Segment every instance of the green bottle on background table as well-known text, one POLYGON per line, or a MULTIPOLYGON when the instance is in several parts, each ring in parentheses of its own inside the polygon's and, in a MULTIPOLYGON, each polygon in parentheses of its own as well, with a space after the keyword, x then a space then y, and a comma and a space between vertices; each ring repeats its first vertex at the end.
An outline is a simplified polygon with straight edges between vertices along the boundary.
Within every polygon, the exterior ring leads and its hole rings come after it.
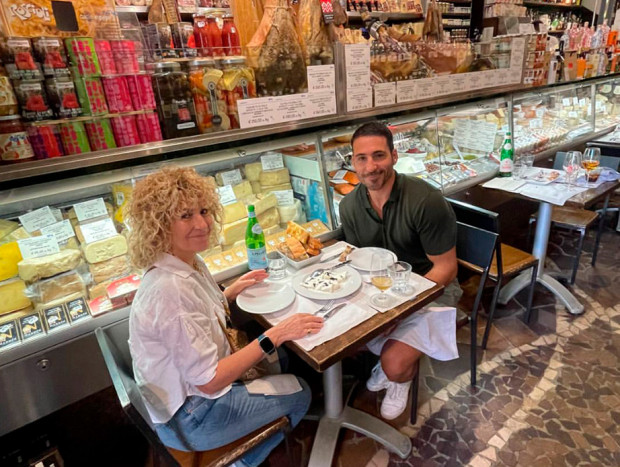
POLYGON ((246 230, 245 241, 247 250, 248 266, 250 270, 263 269, 267 269, 266 246, 264 234, 262 229, 256 217, 254 205, 248 205, 248 222, 246 230))
POLYGON ((499 175, 503 177, 508 177, 512 176, 513 167, 514 159, 514 154, 511 133, 506 131, 506 136, 501 148, 500 159, 499 175))

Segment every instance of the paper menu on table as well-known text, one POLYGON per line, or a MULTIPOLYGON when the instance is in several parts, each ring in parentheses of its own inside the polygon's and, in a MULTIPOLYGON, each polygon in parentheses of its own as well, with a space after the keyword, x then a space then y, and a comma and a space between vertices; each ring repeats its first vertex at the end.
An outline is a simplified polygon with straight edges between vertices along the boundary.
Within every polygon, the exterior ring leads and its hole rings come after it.
POLYGON ((489 188, 502 190, 512 192, 517 192, 520 188, 526 184, 526 182, 522 180, 515 180, 510 177, 501 178, 503 177, 495 177, 481 185, 485 188, 489 188))

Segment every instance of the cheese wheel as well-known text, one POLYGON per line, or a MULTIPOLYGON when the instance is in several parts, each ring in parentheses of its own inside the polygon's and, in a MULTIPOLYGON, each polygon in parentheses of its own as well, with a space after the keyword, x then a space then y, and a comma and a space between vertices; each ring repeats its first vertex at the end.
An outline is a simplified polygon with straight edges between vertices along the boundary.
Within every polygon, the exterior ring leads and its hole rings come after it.
POLYGON ((18 263, 23 259, 17 242, 10 242, 0 246, 0 282, 16 276, 18 273, 18 263))
POLYGON ((126 237, 120 235, 116 235, 111 237, 84 245, 82 247, 85 259, 90 263, 93 264, 102 262, 118 256, 125 255, 128 250, 126 237))
POLYGON ((54 254, 36 258, 25 259, 18 263, 18 271, 21 278, 26 281, 31 282, 75 269, 81 263, 82 259, 80 251, 72 249, 67 249, 54 254))
POLYGON ((0 315, 23 309, 31 305, 31 301, 25 294, 26 285, 24 281, 20 279, 15 279, 0 283, 0 315))

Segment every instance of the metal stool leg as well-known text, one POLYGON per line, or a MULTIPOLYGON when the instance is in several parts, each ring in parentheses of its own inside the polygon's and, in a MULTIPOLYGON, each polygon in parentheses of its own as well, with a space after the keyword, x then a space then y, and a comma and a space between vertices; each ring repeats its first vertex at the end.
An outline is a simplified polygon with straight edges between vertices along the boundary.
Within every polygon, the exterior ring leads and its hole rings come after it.
MULTIPOLYGON (((599 215, 601 216, 599 223, 599 226, 595 241, 592 260, 591 264, 594 266, 596 262, 600 240, 602 234, 604 229, 605 223, 605 219, 607 212, 608 207, 611 194, 608 194, 604 201, 604 205, 599 215)), ((620 215, 619 217, 619 225, 620 223, 620 215)), ((573 277, 573 281, 571 284, 575 282, 573 277)))
POLYGON ((417 422, 418 400, 419 385, 420 373, 420 364, 419 359, 416 363, 416 372, 412 381, 411 390, 411 404, 410 421, 413 426, 417 422))
POLYGON ((586 229, 580 229, 580 237, 577 251, 573 267, 570 283, 572 286, 575 282, 576 276, 582 251, 584 239, 586 234, 586 229))
POLYGON ((493 319, 500 290, 502 281, 502 277, 500 276, 497 281, 497 283, 494 290, 489 312, 487 320, 488 319, 485 329, 482 342, 482 349, 485 350, 487 346, 488 337, 490 332, 491 324, 493 319))

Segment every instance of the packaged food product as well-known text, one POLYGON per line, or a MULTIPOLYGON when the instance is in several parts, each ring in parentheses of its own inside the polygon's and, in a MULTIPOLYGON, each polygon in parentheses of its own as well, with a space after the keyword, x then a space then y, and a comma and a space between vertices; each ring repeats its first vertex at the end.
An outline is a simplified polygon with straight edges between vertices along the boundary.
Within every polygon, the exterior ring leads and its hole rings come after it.
POLYGON ((100 118, 87 121, 84 123, 87 133, 90 146, 93 151, 115 148, 117 147, 112 129, 108 118, 100 118))
POLYGON ((108 113, 108 107, 106 101, 101 78, 93 77, 77 77, 74 81, 75 86, 78 93, 79 100, 82 105, 82 110, 84 115, 95 116, 104 115, 108 113))
POLYGON ((0 116, 14 115, 18 113, 18 107, 17 102, 9 76, 0 76, 0 116))
POLYGON ((50 37, 40 37, 32 39, 36 60, 43 65, 43 74, 50 77, 67 78, 71 76, 63 43, 60 38, 50 37))
POLYGON ((171 29, 174 46, 177 51, 177 55, 180 57, 192 58, 197 56, 198 52, 196 48, 196 43, 194 37, 194 31, 192 23, 183 22, 178 23, 171 24, 171 29))
POLYGON ((195 15, 194 18, 194 24, 193 28, 194 40, 197 51, 199 56, 205 57, 212 56, 212 53, 209 40, 209 36, 207 24, 205 16, 201 15, 195 15))
POLYGON ((25 281, 32 282, 74 269, 82 262, 81 252, 77 250, 67 249, 54 254, 35 258, 24 259, 18 263, 19 277, 25 281))
POLYGON ((70 37, 65 39, 65 44, 72 64, 77 67, 79 75, 83 77, 98 76, 101 74, 101 70, 97 56, 95 46, 94 39, 89 37, 70 37))
POLYGON ((136 75, 130 75, 124 76, 128 86, 132 101, 134 110, 156 110, 156 103, 152 85, 151 77, 147 74, 138 74, 136 75))
POLYGON ((86 153, 91 151, 86 130, 82 121, 66 121, 59 124, 62 143, 65 154, 69 155, 86 153))
POLYGON ((68 78, 48 78, 46 81, 46 89, 55 115, 60 118, 76 117, 82 115, 82 108, 78 100, 76 90, 73 82, 68 78))
POLYGON ((136 145, 141 143, 140 137, 137 126, 135 116, 133 115, 123 115, 119 116, 113 117, 109 120, 111 120, 112 127, 117 145, 121 147, 136 145))
POLYGON ((101 39, 95 39, 95 48, 99 62, 102 75, 113 75, 117 74, 117 69, 115 60, 113 55, 111 46, 110 41, 101 39))
POLYGON ((45 120, 53 117, 54 114, 49 104, 47 96, 42 82, 38 81, 15 81, 15 90, 21 109, 22 116, 25 120, 32 121, 45 120))
POLYGON ((0 163, 4 164, 16 162, 20 162, 34 159, 34 152, 28 139, 28 135, 18 115, 0 117, 0 163))
POLYGON ((245 57, 231 57, 225 58, 222 62, 224 68, 223 75, 219 82, 219 84, 223 91, 227 106, 227 113, 230 119, 231 124, 231 128, 239 128, 239 121, 237 105, 237 100, 252 98, 256 98, 256 86, 254 72, 251 68, 246 65, 245 57))
POLYGON ((43 280, 37 282, 26 291, 31 293, 30 299, 37 303, 46 303, 57 300, 72 294, 79 293, 84 296, 86 290, 85 283, 80 274, 75 271, 71 271, 43 280))
POLYGON ((233 16, 227 13, 223 18, 223 24, 221 34, 225 55, 232 56, 242 55, 240 39, 239 33, 235 24, 233 16))
POLYGON ((30 39, 26 37, 10 37, 6 38, 0 38, 0 60, 4 65, 9 77, 18 80, 36 80, 44 78, 40 66, 35 60, 33 49, 30 39))
POLYGON ((64 152, 61 139, 59 127, 57 124, 46 123, 42 124, 32 124, 27 128, 28 138, 31 144, 37 159, 43 159, 63 156, 64 152))
POLYGON ((173 47, 172 34, 171 29, 169 24, 160 22, 155 24, 149 24, 143 27, 144 35, 147 44, 153 59, 158 60, 169 58, 178 58, 175 50, 173 47))
POLYGON ((152 77, 154 91, 158 105, 158 112, 163 135, 167 139, 198 134, 198 128, 196 123, 195 110, 191 91, 189 87, 187 74, 181 70, 180 64, 175 62, 160 62, 154 64, 154 73, 152 77))
POLYGON ((159 141, 163 140, 158 115, 154 112, 150 112, 136 115, 136 122, 138 129, 141 143, 145 143, 159 141))
POLYGON ((230 120, 227 114, 227 108, 222 89, 217 86, 223 74, 223 72, 215 67, 215 63, 213 59, 209 58, 202 58, 188 62, 189 70, 189 81, 195 105, 197 122, 201 132, 205 133, 222 130, 230 128, 230 120))
POLYGON ((210 15, 206 17, 206 25, 208 37, 209 45, 211 51, 210 55, 214 57, 223 56, 225 55, 225 51, 223 47, 222 34, 218 25, 217 24, 215 16, 210 15))
POLYGON ((109 111, 112 113, 116 113, 129 112, 134 110, 128 85, 124 76, 115 76, 111 77, 103 77, 102 82, 109 111))
POLYGON ((136 43, 131 40, 112 40, 109 41, 114 59, 116 63, 117 72, 120 74, 125 74, 138 73, 140 70, 136 48, 136 43))

